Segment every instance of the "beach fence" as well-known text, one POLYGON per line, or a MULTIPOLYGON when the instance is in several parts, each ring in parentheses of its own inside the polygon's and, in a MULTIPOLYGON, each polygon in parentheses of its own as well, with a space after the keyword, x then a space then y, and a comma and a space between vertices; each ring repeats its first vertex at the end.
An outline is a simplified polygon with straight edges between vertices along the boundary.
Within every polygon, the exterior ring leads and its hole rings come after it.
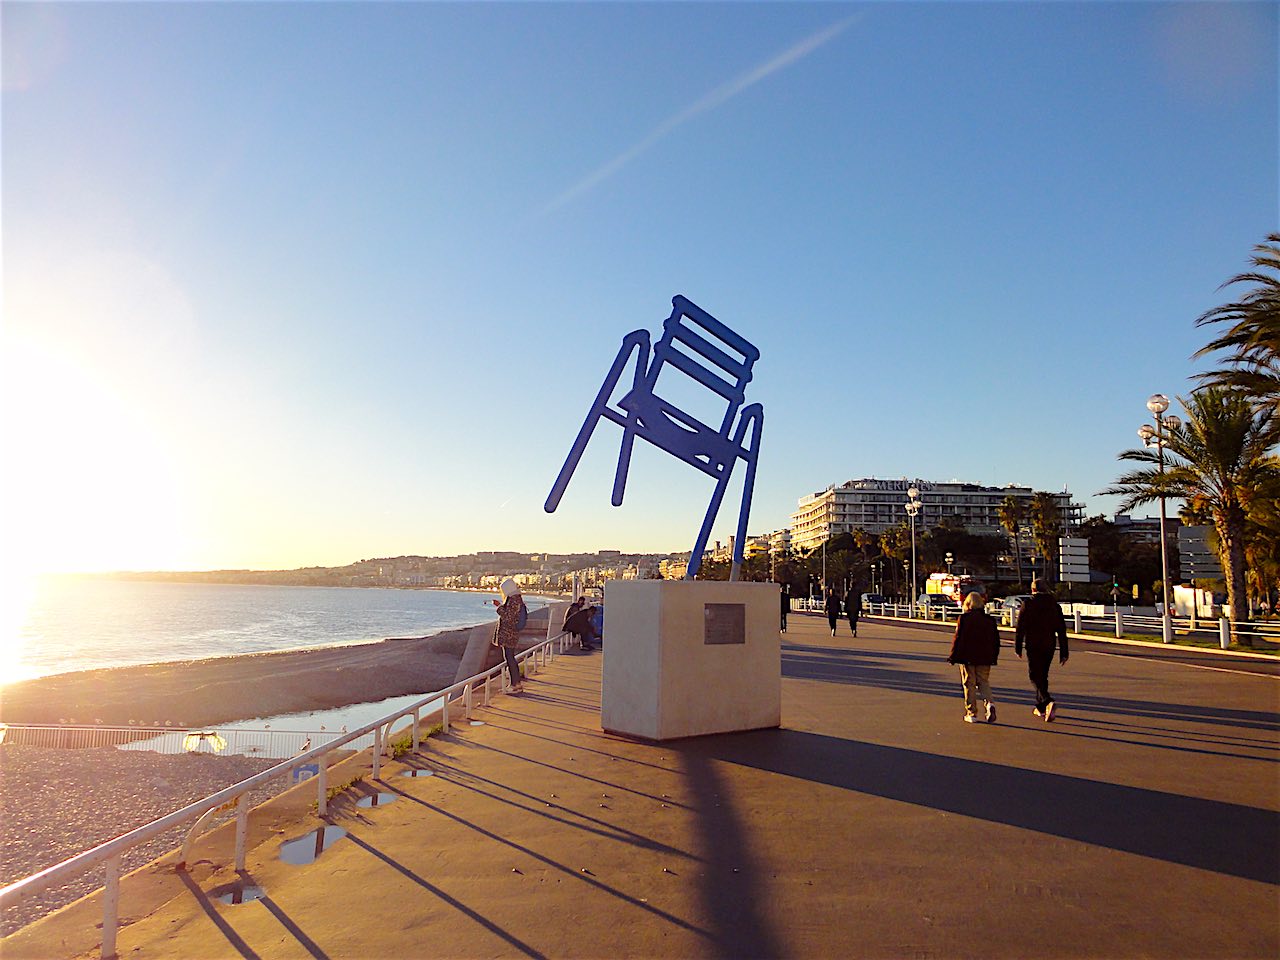
MULTIPOLYGON (((217 727, 184 729, 168 727, 55 724, 0 724, 0 744, 55 749, 90 749, 111 748, 171 755, 193 753, 270 758, 287 758, 345 734, 346 730, 296 730, 217 727)), ((374 738, 370 735, 352 745, 352 750, 371 746, 374 738)))
MULTIPOLYGON (((305 769, 317 790, 316 815, 323 820, 329 811, 328 767, 335 750, 347 750, 371 737, 372 778, 379 779, 383 755, 392 756, 392 736, 399 722, 409 720, 408 749, 416 752, 424 742, 422 723, 426 709, 437 709, 443 731, 448 733, 452 716, 470 720, 476 707, 489 704, 494 696, 510 690, 503 663, 424 696, 352 731, 336 735, 335 739, 314 745, 251 777, 44 870, 0 888, 0 913, 49 888, 55 887, 94 868, 103 869, 103 917, 99 956, 104 960, 115 958, 119 922, 121 866, 124 853, 178 825, 189 826, 176 869, 184 872, 193 843, 202 832, 211 828, 214 818, 225 812, 235 819, 234 870, 243 871, 246 865, 249 813, 249 791, 270 780, 305 769)), ((533 674, 569 649, 569 636, 556 627, 566 605, 557 604, 550 608, 545 639, 515 655, 524 673, 533 674)), ((139 727, 123 728, 137 734, 139 727)))

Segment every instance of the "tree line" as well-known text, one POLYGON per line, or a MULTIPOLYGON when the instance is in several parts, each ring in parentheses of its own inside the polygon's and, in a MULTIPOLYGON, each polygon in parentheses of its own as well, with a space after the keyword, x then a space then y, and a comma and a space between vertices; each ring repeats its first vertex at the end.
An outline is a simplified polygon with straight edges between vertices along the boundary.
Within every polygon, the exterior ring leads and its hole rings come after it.
MULTIPOLYGON (((1056 500, 1050 492, 1036 492, 1031 499, 1007 496, 1001 504, 999 519, 1009 536, 971 532, 950 517, 930 528, 916 528, 916 562, 919 581, 913 590, 910 583, 911 529, 906 521, 879 534, 860 529, 841 533, 810 549, 788 549, 778 556, 758 555, 745 557, 740 578, 755 581, 775 581, 788 585, 792 596, 819 596, 829 589, 842 596, 850 592, 875 592, 905 598, 918 592, 927 573, 946 569, 946 557, 950 555, 954 572, 971 574, 993 588, 997 586, 1009 593, 1027 592, 1033 572, 1051 577, 1058 563, 1058 539, 1062 532, 1061 514, 1056 500), (997 583, 996 574, 1002 558, 1011 558, 1016 578, 997 583)), ((730 561, 706 559, 699 571, 698 579, 725 580, 730 575, 730 561)))
MULTIPOLYGON (((1219 289, 1240 285, 1248 287, 1238 299, 1206 311, 1193 322, 1217 332, 1192 358, 1212 357, 1218 365, 1195 377, 1194 389, 1177 400, 1186 414, 1181 423, 1163 433, 1161 445, 1123 451, 1117 458, 1139 464, 1099 494, 1121 496, 1121 512, 1164 500, 1178 503, 1183 523, 1207 526, 1224 573, 1223 582, 1200 585, 1225 588, 1228 613, 1233 623, 1247 622, 1255 605, 1271 611, 1280 581, 1280 385, 1280 232, 1255 247, 1251 270, 1229 278, 1219 289)), ((789 585, 793 596, 810 595, 818 586, 843 592, 875 585, 877 592, 910 593, 902 563, 910 561, 911 533, 906 522, 878 535, 862 530, 839 534, 820 547, 772 558, 762 554, 745 559, 742 576, 750 580, 776 580, 789 585)), ((1000 555, 1012 547, 1015 575, 1011 592, 1020 592, 1030 578, 1024 564, 1031 549, 1038 572, 1056 572, 1060 516, 1052 495, 1037 492, 1030 502, 1010 496, 1003 502, 998 518, 1008 536, 973 534, 946 522, 917 534, 917 566, 920 571, 941 570, 949 552, 954 566, 993 577, 1000 555)), ((1154 587, 1160 576, 1159 545, 1142 545, 1120 538, 1114 525, 1100 516, 1086 521, 1078 534, 1091 540, 1091 568, 1113 573, 1113 583, 1154 587)), ((729 562, 707 560, 699 572, 699 579, 728 579, 729 562)))
POLYGON ((1103 494, 1122 496, 1121 510, 1159 502, 1163 498, 1181 503, 1179 514, 1183 522, 1212 527, 1211 542, 1221 562, 1229 615, 1234 625, 1250 619, 1250 594, 1265 609, 1270 609, 1280 578, 1280 460, 1276 453, 1280 435, 1280 233, 1274 233, 1255 248, 1250 270, 1232 277, 1219 289, 1243 284, 1247 289, 1238 299, 1206 311, 1194 323, 1217 332, 1192 358, 1212 357, 1218 365, 1196 377, 1194 389, 1177 400, 1186 413, 1182 423, 1167 431, 1162 470, 1158 446, 1123 451, 1118 458, 1140 465, 1122 474, 1103 494))

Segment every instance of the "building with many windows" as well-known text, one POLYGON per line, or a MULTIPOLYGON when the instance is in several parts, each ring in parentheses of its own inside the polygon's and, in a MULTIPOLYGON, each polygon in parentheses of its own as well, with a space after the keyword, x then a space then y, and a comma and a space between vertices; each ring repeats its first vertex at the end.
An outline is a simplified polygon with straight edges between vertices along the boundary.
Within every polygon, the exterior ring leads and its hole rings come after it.
MULTIPOLYGON (((840 534, 860 529, 873 533, 880 533, 907 522, 907 489, 917 487, 922 508, 917 521, 924 530, 950 520, 974 534, 998 534, 1003 532, 999 519, 1000 504, 1009 496, 1025 501, 1028 509, 1035 493, 1030 487, 1012 485, 993 487, 955 481, 945 482, 900 479, 896 480, 858 479, 835 485, 800 499, 797 511, 790 516, 790 547, 797 550, 811 549, 840 534)), ((1072 502, 1070 493, 1064 492, 1051 494, 1058 503, 1064 535, 1073 530, 1083 521, 1084 505, 1072 502)))

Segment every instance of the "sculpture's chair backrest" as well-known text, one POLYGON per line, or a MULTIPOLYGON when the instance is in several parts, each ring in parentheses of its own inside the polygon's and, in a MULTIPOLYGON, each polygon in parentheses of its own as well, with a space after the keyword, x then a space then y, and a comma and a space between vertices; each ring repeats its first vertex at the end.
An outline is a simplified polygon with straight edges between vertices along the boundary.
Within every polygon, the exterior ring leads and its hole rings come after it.
MULTIPOLYGON (((744 400, 744 391, 760 353, 756 347, 684 297, 673 299, 673 312, 664 323, 664 334, 653 346, 651 361, 642 382, 620 401, 620 406, 638 419, 642 437, 713 474, 730 465, 736 453, 731 439, 735 420, 744 400), (708 389, 716 402, 706 419, 688 409, 697 400, 696 393, 706 397, 708 389), (677 384, 663 374, 668 368, 683 374, 683 384, 677 384), (688 391, 689 379, 706 390, 688 391)), ((697 404, 699 410, 708 405, 697 404)))

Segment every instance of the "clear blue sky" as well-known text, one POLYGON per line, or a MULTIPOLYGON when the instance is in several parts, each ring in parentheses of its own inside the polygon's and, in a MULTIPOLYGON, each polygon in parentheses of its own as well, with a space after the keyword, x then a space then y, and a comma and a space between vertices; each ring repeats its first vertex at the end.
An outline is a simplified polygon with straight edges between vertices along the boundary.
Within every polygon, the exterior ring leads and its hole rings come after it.
MULTIPOLYGON (((1279 221, 1276 4, 40 4, 3 5, 3 184, 7 553, 41 569, 288 567, 400 554, 452 554, 480 549, 676 551, 690 548, 711 482, 651 448, 637 449, 625 505, 608 505, 618 430, 603 424, 558 513, 546 516, 541 504, 624 333, 658 327, 681 292, 756 343, 763 352, 749 394, 767 414, 751 532, 782 528, 800 496, 863 475, 1068 488, 1096 514, 1115 505, 1094 495, 1116 477, 1116 453, 1135 444, 1149 393, 1187 393, 1206 334, 1192 325, 1279 221)), ((736 513, 732 491, 714 536, 727 539, 736 513)))

